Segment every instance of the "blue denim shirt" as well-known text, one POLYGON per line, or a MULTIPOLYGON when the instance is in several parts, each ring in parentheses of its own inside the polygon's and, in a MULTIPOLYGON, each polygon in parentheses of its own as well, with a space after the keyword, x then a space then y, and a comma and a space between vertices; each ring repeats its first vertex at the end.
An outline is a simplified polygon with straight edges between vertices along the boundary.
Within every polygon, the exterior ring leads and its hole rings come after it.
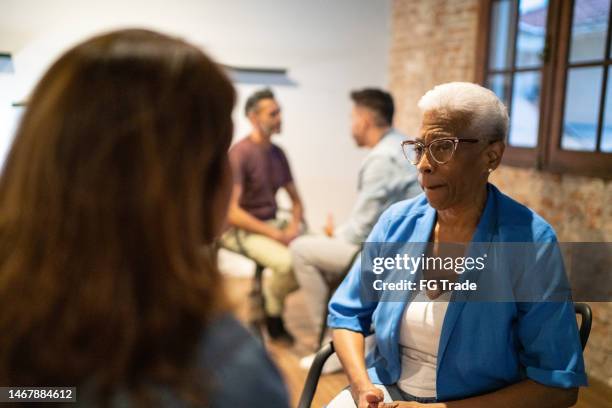
POLYGON ((403 155, 401 148, 401 142, 407 138, 395 130, 387 132, 383 137, 364 159, 361 165, 358 178, 358 194, 350 216, 347 222, 339 226, 334 235, 350 243, 361 244, 365 239, 384 210, 394 203, 413 197, 421 193, 417 180, 416 168, 407 161, 403 155))
MULTIPOLYGON (((206 392, 209 399, 207 407, 244 407, 289 408, 289 398, 282 377, 261 343, 257 340, 229 313, 218 318, 209 324, 203 337, 196 358, 196 363, 205 377, 206 392)), ((177 408, 192 406, 177 398, 175 393, 164 387, 159 389, 157 406, 177 408)), ((93 400, 88 386, 78 387, 76 407, 96 407, 100 405, 93 400)), ((109 406, 116 408, 129 408, 133 406, 124 392, 118 391, 109 406)))
MULTIPOLYGON (((443 323, 437 358, 436 384, 438 401, 455 400, 491 392, 528 378, 545 385, 566 388, 587 385, 582 352, 573 304, 568 302, 450 302, 443 323)), ((399 328, 401 317, 408 302, 365 302, 360 297, 360 260, 357 260, 331 300, 329 306, 328 325, 333 328, 342 328, 368 334, 374 329, 377 347, 366 358, 368 373, 373 383, 392 384, 397 382, 401 373, 399 342, 399 328)), ((556 236, 551 226, 534 212, 503 194, 495 187, 489 184, 486 205, 473 238, 473 242, 556 242, 556 236)), ((436 220, 436 212, 428 203, 423 194, 415 198, 395 204, 383 213, 368 238, 367 242, 427 242, 436 220)))
POLYGON ((244 407, 289 408, 288 394, 283 380, 277 368, 268 355, 262 344, 256 339, 234 318, 230 314, 218 319, 207 328, 207 334, 202 346, 200 358, 200 363, 211 376, 209 383, 211 390, 211 396, 210 407, 244 407))

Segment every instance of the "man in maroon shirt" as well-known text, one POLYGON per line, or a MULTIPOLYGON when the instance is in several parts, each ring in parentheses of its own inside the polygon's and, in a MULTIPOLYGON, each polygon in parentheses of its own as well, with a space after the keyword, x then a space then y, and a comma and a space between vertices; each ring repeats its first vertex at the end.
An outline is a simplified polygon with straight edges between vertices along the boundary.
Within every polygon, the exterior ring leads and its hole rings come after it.
POLYGON ((267 328, 271 338, 293 344, 293 337, 286 331, 282 318, 285 297, 298 287, 293 273, 290 253, 287 245, 298 236, 303 218, 303 206, 291 173, 288 161, 282 149, 271 142, 272 135, 281 132, 281 110, 271 90, 264 89, 254 93, 246 102, 245 113, 253 127, 252 132, 230 149, 229 155, 234 177, 234 184, 228 218, 231 228, 222 238, 223 245, 229 249, 243 253, 260 264, 272 270, 272 276, 264 281, 264 292, 267 328), (291 219, 284 223, 277 219, 276 194, 279 188, 284 188, 292 201, 292 210, 291 219))

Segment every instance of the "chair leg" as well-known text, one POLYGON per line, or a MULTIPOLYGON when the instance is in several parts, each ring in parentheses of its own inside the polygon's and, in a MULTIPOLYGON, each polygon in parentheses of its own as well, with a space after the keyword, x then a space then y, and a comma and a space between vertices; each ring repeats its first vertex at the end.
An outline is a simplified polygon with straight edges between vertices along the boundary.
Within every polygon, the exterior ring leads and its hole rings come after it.
POLYGON ((257 264, 254 277, 253 278, 251 290, 249 294, 249 325, 253 334, 259 338, 263 343, 263 334, 265 322, 265 310, 263 290, 263 276, 264 266, 257 264))
POLYGON ((332 288, 329 288, 329 290, 327 298, 324 306, 321 323, 318 341, 318 349, 322 348, 324 344, 323 344, 327 330, 327 313, 328 315, 327 306, 328 304, 331 299, 333 292, 332 288))
POLYGON ((323 367, 326 361, 334 352, 334 346, 332 342, 330 342, 318 351, 312 364, 308 372, 304 386, 298 404, 298 408, 310 408, 316 391, 323 367))

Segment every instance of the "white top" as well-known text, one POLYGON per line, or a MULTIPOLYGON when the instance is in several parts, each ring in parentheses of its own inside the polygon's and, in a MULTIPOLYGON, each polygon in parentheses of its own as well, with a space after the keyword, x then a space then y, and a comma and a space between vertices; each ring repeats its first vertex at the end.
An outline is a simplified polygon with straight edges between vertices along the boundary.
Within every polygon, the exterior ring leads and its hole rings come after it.
POLYGON ((400 325, 401 374, 397 385, 402 391, 417 397, 436 397, 436 374, 438 347, 443 323, 451 293, 446 292, 434 300, 429 299, 424 292, 419 292, 410 304, 405 308, 400 325))

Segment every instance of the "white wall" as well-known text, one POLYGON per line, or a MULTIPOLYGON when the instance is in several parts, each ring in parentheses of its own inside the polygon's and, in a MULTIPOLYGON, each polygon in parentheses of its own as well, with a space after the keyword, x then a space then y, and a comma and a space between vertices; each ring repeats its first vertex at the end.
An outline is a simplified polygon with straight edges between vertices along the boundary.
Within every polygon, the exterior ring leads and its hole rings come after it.
MULTIPOLYGON (((134 1, 120 0, 93 1, 75 0, 0 0, 0 50, 14 53, 15 75, 0 74, 0 150, 12 127, 10 102, 26 97, 45 68, 66 48, 94 33, 120 27, 137 26, 156 29, 179 35, 201 46, 222 63, 241 66, 285 67, 298 86, 280 86, 274 88, 284 110, 284 132, 277 140, 286 150, 306 206, 308 219, 312 227, 321 227, 328 211, 332 211, 339 222, 347 217, 355 195, 356 175, 360 160, 365 153, 354 146, 349 131, 350 102, 347 94, 351 89, 364 86, 385 86, 386 82, 390 8, 389 0, 307 0, 185 0, 181 1, 143 0, 134 1)), ((257 87, 250 85, 239 85, 240 104, 236 111, 237 135, 242 136, 249 130, 241 112, 246 94, 257 87)))

